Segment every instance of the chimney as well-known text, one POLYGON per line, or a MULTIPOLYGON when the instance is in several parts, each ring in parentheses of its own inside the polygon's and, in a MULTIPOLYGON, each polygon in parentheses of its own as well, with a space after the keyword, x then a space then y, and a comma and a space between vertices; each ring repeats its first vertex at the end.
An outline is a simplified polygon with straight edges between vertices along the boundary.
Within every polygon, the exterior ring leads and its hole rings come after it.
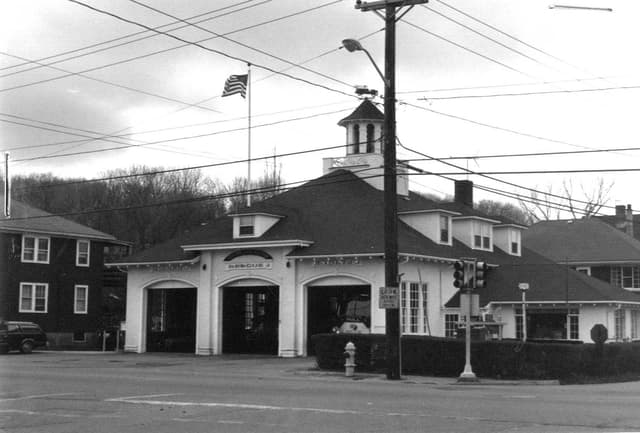
POLYGON ((616 205, 615 227, 620 230, 624 232, 628 235, 632 237, 634 236, 633 223, 633 215, 632 208, 629 203, 626 207, 623 205, 616 205))
POLYGON ((456 180, 455 183, 454 202, 465 205, 473 208, 473 182, 469 180, 456 180))

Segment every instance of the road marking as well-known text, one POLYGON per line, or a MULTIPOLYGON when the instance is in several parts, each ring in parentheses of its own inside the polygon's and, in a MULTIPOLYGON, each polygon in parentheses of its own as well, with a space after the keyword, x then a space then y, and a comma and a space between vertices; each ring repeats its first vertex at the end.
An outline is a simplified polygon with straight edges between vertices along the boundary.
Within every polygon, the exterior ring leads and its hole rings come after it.
POLYGON ((25 396, 21 397, 9 398, 0 399, 0 402, 10 401, 14 401, 32 399, 51 397, 58 396, 72 395, 76 393, 57 393, 55 394, 44 394, 25 396))
POLYGON ((352 414, 356 415, 363 414, 365 412, 350 410, 299 407, 280 406, 237 403, 207 402, 192 402, 164 400, 147 400, 134 397, 124 397, 120 398, 113 398, 104 400, 108 402, 116 402, 134 404, 156 405, 175 406, 187 407, 188 406, 213 407, 259 410, 284 411, 304 411, 320 413, 341 414, 352 414))
POLYGON ((118 415, 103 414, 91 415, 85 415, 65 413, 61 413, 42 411, 36 411, 13 409, 0 409, 0 414, 4 413, 9 414, 35 415, 44 416, 53 416, 67 418, 98 418, 127 418, 126 416, 118 415))

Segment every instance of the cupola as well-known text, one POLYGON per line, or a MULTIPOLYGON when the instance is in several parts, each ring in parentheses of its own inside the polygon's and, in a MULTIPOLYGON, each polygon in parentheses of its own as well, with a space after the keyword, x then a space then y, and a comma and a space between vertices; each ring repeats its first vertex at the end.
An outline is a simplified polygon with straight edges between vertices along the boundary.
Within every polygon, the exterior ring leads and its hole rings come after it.
MULTIPOLYGON (((335 169, 345 169, 351 171, 379 190, 383 190, 384 182, 383 174, 384 170, 384 139, 383 135, 384 115, 370 99, 365 98, 359 106, 348 116, 340 120, 337 124, 346 128, 346 139, 345 156, 338 158, 324 158, 323 163, 323 174, 335 169)), ((404 196, 408 196, 408 179, 406 166, 397 164, 397 193, 404 196)))

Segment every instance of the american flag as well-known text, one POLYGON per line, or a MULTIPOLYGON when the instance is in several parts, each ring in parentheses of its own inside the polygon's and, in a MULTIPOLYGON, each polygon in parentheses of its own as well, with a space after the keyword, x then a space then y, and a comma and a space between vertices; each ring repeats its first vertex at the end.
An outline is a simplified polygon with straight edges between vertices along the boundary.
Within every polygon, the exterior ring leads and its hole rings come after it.
POLYGON ((222 95, 222 97, 228 96, 240 93, 243 98, 246 98, 246 92, 248 75, 247 74, 243 75, 231 75, 225 82, 224 89, 222 95))

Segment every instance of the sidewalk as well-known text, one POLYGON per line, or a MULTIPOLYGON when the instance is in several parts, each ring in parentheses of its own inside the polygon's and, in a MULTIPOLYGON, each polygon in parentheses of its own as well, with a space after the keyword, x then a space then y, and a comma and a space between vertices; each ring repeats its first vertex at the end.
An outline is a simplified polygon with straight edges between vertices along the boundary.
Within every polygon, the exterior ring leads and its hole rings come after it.
POLYGON ((405 375, 398 381, 388 381, 384 373, 358 372, 357 368, 353 377, 346 377, 343 371, 320 370, 316 364, 315 358, 282 358, 265 355, 230 355, 200 356, 192 354, 172 353, 146 353, 142 354, 119 352, 83 351, 56 351, 44 350, 35 352, 31 355, 16 355, 28 360, 42 361, 44 357, 50 358, 52 362, 74 363, 82 367, 102 365, 117 368, 156 368, 180 366, 181 369, 196 372, 216 374, 223 372, 261 377, 299 378, 303 377, 312 380, 381 382, 449 386, 508 386, 531 385, 559 385, 557 380, 500 380, 480 377, 477 383, 457 383, 457 377, 445 377, 405 375))

